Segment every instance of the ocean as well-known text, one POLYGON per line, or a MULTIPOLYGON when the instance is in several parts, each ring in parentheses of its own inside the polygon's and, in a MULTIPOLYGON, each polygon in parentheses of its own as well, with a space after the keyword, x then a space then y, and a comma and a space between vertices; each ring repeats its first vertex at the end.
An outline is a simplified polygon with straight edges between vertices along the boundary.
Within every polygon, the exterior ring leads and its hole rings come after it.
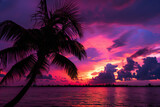
MULTIPOLYGON (((17 107, 50 107, 59 106, 63 107, 67 106, 80 107, 131 107, 160 107, 160 87, 31 87, 26 94, 16 106, 17 107)), ((0 107, 4 107, 2 106, 16 96, 16 94, 20 91, 22 87, 1 87, 0 90, 0 107)))

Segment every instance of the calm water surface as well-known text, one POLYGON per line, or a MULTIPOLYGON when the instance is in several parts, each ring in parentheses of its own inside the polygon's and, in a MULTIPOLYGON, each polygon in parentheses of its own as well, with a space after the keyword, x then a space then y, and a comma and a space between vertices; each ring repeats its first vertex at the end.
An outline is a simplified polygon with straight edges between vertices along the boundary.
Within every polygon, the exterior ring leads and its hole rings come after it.
MULTIPOLYGON (((104 107, 115 107, 117 106, 122 107, 126 106, 127 107, 160 107, 160 87, 109 87, 48 87, 42 87, 40 88, 36 87, 32 87, 17 105, 16 107, 43 107, 60 106, 64 106, 93 107, 103 106, 104 107)), ((0 106, 2 106, 14 97, 20 90, 22 89, 17 87, 14 87, 10 88, 0 88, 0 106)))

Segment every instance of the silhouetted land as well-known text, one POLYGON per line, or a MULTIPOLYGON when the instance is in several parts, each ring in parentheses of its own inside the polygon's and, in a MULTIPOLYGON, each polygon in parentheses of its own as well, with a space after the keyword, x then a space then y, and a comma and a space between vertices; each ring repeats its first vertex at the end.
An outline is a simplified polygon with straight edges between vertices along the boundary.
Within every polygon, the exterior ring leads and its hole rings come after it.
MULTIPOLYGON (((112 84, 108 84, 106 85, 34 85, 31 87, 160 87, 160 85, 152 85, 150 84, 142 86, 130 85, 116 85, 112 84)), ((22 86, 0 86, 1 87, 24 87, 22 86)))

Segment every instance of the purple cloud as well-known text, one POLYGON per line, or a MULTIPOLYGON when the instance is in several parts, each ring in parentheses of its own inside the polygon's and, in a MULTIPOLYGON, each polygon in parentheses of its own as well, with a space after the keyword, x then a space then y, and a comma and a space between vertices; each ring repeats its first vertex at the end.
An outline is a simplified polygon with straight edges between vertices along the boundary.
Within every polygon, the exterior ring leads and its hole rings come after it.
POLYGON ((132 55, 131 54, 131 58, 135 58, 141 56, 145 56, 155 52, 159 52, 160 48, 155 49, 147 48, 148 47, 140 49, 137 51, 132 55))
POLYGON ((52 80, 56 80, 54 79, 53 78, 51 74, 50 74, 47 76, 48 75, 38 76, 37 79, 43 79, 52 80))
POLYGON ((128 62, 124 67, 124 69, 121 69, 121 70, 117 72, 118 74, 118 78, 116 78, 122 81, 125 80, 125 81, 133 79, 131 78, 136 78, 138 80, 147 80, 160 79, 160 62, 159 64, 156 57, 147 57, 143 59, 143 63, 145 63, 141 66, 136 62, 135 62, 130 58, 128 62), (136 71, 137 72, 132 74, 131 71, 134 70, 137 69, 136 71), (126 68, 127 66, 127 70, 126 68))
MULTIPOLYGON (((87 10, 82 12, 83 16, 86 16, 86 22, 91 23, 97 22, 112 23, 129 24, 144 24, 150 20, 156 17, 159 17, 160 13, 160 7, 159 5, 160 1, 158 0, 151 1, 149 0, 133 1, 132 5, 129 4, 130 0, 113 0, 113 2, 112 3, 108 2, 108 0, 102 2, 104 3, 97 5, 93 5, 96 3, 92 2, 89 2, 89 0, 85 2, 85 3, 87 10), (115 9, 116 6, 123 6, 126 5, 125 8, 121 9, 115 9), (87 4, 88 5, 90 4, 89 8, 87 8, 87 4), (127 6, 128 5, 130 6, 127 6), (93 6, 95 7, 92 7, 93 6)), ((154 24, 159 24, 157 23, 156 23, 154 24)))
POLYGON ((156 79, 160 79, 160 70, 159 72, 160 68, 160 62, 159 64, 156 57, 149 57, 142 59, 144 60, 144 64, 141 66, 143 67, 141 67, 136 71, 137 73, 136 78, 139 80, 149 80, 156 79))
POLYGON ((4 74, 0 74, 0 77, 4 77, 5 75, 4 74))
POLYGON ((140 65, 131 58, 129 56, 127 59, 127 63, 124 67, 123 65, 123 69, 122 69, 117 72, 118 74, 118 78, 117 79, 122 81, 124 78, 125 81, 130 80, 135 76, 131 74, 131 70, 132 71, 136 69, 140 68, 140 65))
POLYGON ((94 78, 93 77, 91 81, 90 79, 90 84, 108 84, 116 82, 115 81, 115 77, 113 73, 117 71, 116 66, 117 68, 117 65, 107 64, 104 70, 104 72, 99 73, 99 75, 94 78))
POLYGON ((125 46, 128 39, 133 33, 132 29, 131 31, 129 31, 126 33, 122 35, 117 39, 113 41, 115 43, 113 45, 107 48, 109 52, 110 51, 112 50, 112 49, 120 47, 125 46))

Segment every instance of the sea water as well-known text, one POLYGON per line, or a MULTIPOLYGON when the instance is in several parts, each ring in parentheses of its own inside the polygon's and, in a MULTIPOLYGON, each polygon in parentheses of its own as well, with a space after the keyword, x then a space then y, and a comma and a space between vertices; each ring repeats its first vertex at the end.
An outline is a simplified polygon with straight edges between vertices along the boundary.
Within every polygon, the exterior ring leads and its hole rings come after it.
MULTIPOLYGON (((134 106, 141 107, 160 107, 160 87, 31 87, 25 95, 16 106, 17 107, 49 107, 60 106, 65 107, 63 106, 83 107, 115 107, 117 106, 122 107, 126 106, 127 107, 136 107, 134 106)), ((20 87, 1 87, 0 90, 0 107, 7 103, 9 101, 16 96, 18 92, 23 88, 20 87)))

